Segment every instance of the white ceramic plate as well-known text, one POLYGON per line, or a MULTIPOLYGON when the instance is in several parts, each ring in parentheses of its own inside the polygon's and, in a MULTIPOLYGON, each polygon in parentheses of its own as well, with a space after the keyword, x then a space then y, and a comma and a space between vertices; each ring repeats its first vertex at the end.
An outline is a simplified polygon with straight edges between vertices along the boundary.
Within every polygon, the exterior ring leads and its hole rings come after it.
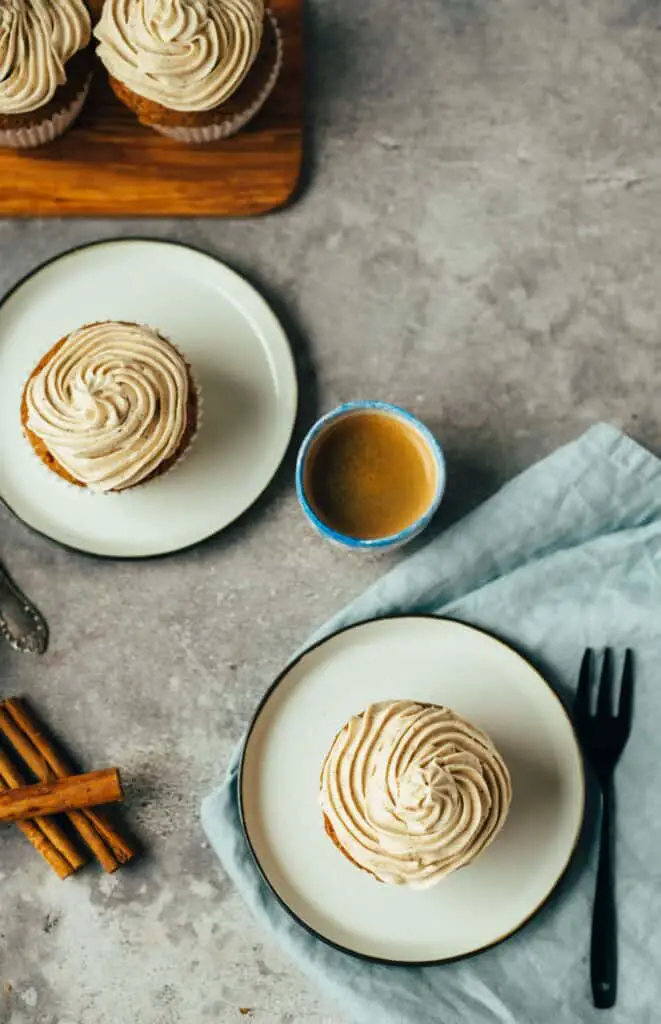
POLYGON ((118 557, 144 557, 162 554, 190 546, 227 526, 252 504, 271 480, 287 449, 296 415, 297 387, 292 355, 284 331, 263 299, 246 281, 213 257, 177 244, 144 240, 119 240, 99 243, 69 252, 36 270, 7 296, 0 306, 0 496, 22 521, 58 542, 93 554, 118 557), (66 484, 45 468, 33 454, 21 431, 19 412, 23 383, 43 353, 63 335, 87 322, 105 319, 137 321, 156 327, 186 354, 201 384, 204 403, 203 425, 189 456, 169 474, 120 495, 95 495, 66 484))
POLYGON ((275 683, 260 706, 247 739, 241 764, 240 799, 244 828, 259 869, 281 902, 299 921, 323 939, 351 953, 391 963, 431 963, 473 954, 506 938, 525 923, 545 901, 561 878, 577 843, 584 813, 584 778, 581 756, 570 721, 557 696, 532 666, 505 644, 475 629, 450 620, 421 617, 376 620, 336 634, 297 660, 275 683), (502 833, 478 860, 429 889, 420 892, 381 884, 352 865, 325 835, 318 797, 321 762, 344 721, 373 702, 399 698, 446 704, 488 732, 512 771, 513 805, 502 833))

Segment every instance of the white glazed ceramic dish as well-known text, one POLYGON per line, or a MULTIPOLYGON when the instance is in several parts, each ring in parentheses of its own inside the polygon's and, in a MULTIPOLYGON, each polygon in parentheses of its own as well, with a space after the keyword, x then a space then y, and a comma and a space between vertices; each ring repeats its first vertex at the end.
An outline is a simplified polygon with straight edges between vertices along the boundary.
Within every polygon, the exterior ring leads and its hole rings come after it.
POLYGON ((0 498, 24 523, 61 544, 92 554, 123 558, 153 557, 191 546, 226 527, 255 501, 274 475, 288 447, 297 409, 297 381, 287 336, 264 300, 248 283, 214 257, 175 243, 132 239, 97 243, 66 253, 41 267, 17 285, 0 305, 0 498), (188 455, 172 471, 127 493, 95 494, 66 484, 37 460, 21 431, 20 402, 25 380, 42 355, 62 336, 87 322, 107 319, 146 323, 156 328, 184 353, 201 388, 204 410, 201 429, 188 455))
POLYGON ((472 627, 451 620, 412 616, 375 620, 344 630, 311 649, 286 669, 266 695, 255 716, 245 744, 240 767, 239 796, 243 827, 258 869, 277 898, 295 919, 322 940, 351 954, 379 962, 403 964, 431 964, 472 955, 502 941, 524 925, 548 899, 564 873, 578 841, 584 813, 585 787, 581 754, 569 718, 551 687, 527 661, 501 641, 472 627), (374 702, 399 698, 446 704, 486 731, 509 765, 514 793, 509 818, 493 845, 473 863, 423 892, 381 884, 351 864, 326 836, 318 800, 320 767, 337 731, 353 715, 374 702))
POLYGON ((319 534, 337 546, 355 550, 387 551, 401 547, 419 535, 430 523, 439 507, 445 490, 446 478, 445 458, 440 446, 428 428, 418 419, 406 410, 393 404, 377 401, 366 400, 345 403, 320 418, 312 427, 302 442, 297 458, 296 473, 296 487, 299 503, 309 521, 319 534), (436 487, 432 500, 422 516, 404 529, 393 535, 371 539, 362 539, 346 535, 336 530, 317 515, 306 493, 305 484, 305 471, 308 458, 314 444, 332 426, 346 417, 365 412, 376 412, 395 418, 416 431, 431 454, 436 467, 436 487))

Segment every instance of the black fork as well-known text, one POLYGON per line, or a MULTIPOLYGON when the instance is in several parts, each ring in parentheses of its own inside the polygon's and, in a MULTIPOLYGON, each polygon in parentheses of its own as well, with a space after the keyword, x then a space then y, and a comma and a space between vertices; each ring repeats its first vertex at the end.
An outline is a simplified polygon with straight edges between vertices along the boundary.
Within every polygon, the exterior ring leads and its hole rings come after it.
POLYGON ((617 992, 617 954, 613 856, 614 771, 630 735, 633 706, 633 653, 628 648, 625 655, 617 714, 613 710, 613 659, 611 649, 604 650, 595 714, 591 710, 591 697, 594 657, 592 649, 587 649, 581 666, 575 704, 575 720, 580 741, 599 783, 602 796, 601 840, 592 927, 591 950, 591 979, 594 1005, 598 1008, 610 1008, 615 1004, 617 992))

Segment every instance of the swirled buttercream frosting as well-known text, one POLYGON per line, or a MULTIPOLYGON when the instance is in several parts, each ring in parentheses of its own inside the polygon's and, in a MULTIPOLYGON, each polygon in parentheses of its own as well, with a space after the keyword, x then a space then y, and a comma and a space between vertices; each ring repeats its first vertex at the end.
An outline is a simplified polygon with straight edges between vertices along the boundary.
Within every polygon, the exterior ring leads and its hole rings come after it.
POLYGON ((0 114, 7 115, 27 114, 49 103, 58 88, 66 83, 65 64, 90 42, 91 34, 91 19, 83 0, 0 0, 0 114))
POLYGON ((503 760, 487 736, 447 707, 404 701, 390 701, 371 705, 362 713, 351 718, 336 737, 322 767, 320 801, 329 835, 351 860, 383 882, 421 889, 431 886, 456 869, 468 864, 493 841, 505 822, 511 800, 511 779, 503 760))
POLYGON ((195 113, 209 111, 223 103, 236 91, 253 64, 260 48, 264 17, 264 0, 106 0, 101 17, 94 33, 99 42, 97 53, 111 76, 124 84, 135 93, 170 110, 195 113))
POLYGON ((178 453, 186 436, 190 380, 188 366, 178 351, 152 328, 136 324, 110 321, 83 326, 55 346, 29 379, 24 394, 27 427, 73 479, 94 491, 121 490, 143 482, 178 453))

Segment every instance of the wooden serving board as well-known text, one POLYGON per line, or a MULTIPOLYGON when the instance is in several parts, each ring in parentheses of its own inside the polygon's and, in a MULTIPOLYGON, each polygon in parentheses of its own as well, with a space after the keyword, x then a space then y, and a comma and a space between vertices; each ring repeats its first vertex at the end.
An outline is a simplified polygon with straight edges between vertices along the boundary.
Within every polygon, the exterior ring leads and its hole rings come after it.
POLYGON ((0 148, 0 216, 169 216, 248 216, 261 214, 287 203, 297 186, 302 156, 302 111, 303 73, 302 0, 275 0, 270 5, 278 20, 283 34, 284 63, 273 93, 255 119, 234 138, 204 146, 183 145, 140 125, 133 115, 115 99, 106 81, 104 69, 98 65, 89 98, 78 121, 64 136, 44 148, 20 151, 0 148))

